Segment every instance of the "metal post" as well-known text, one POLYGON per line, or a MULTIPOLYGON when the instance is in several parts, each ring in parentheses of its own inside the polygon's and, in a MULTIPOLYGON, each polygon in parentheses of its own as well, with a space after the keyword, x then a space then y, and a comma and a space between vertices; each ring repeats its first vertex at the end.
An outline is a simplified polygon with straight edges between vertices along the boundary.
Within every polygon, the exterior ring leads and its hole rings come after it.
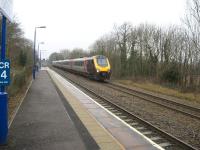
POLYGON ((40 62, 40 70, 41 68, 41 49, 40 52, 40 58, 39 56, 40 60, 39 58, 40 62))
MULTIPOLYGON (((1 39, 2 37, 1 42, 1 61, 5 60, 6 52, 6 18, 7 17, 3 16, 2 21, 2 30, 1 39)), ((1 86, 1 92, 4 92, 5 90, 5 86, 1 86)))
POLYGON ((35 54, 36 40, 36 29, 35 27, 34 38, 34 46, 33 59, 33 79, 35 79, 35 72, 36 68, 35 63, 35 54))
POLYGON ((38 60, 39 58, 39 51, 40 43, 38 43, 38 60))
MULTIPOLYGON (((38 43, 38 62, 40 61, 40 55, 39 57, 40 53, 39 52, 40 52, 39 48, 41 43, 38 43)), ((39 65, 38 67, 38 72, 39 70, 39 65)))
MULTIPOLYGON (((33 62, 34 60, 33 67, 33 79, 35 79, 36 63, 35 56, 36 51, 35 53, 36 49, 35 51, 36 47, 36 29, 39 28, 46 28, 46 26, 38 26, 40 27, 35 27, 34 38, 34 47, 33 58, 34 56, 33 62)), ((39 55, 39 54, 38 53, 38 55, 39 55)))
MULTIPOLYGON (((7 140, 8 128, 8 98, 7 94, 5 90, 5 86, 1 86, 0 95, 0 145, 2 145, 6 144, 7 140)), ((2 26, 1 39, 2 37, 1 42, 1 61, 5 60, 6 54, 6 18, 4 15, 2 18, 2 26)))

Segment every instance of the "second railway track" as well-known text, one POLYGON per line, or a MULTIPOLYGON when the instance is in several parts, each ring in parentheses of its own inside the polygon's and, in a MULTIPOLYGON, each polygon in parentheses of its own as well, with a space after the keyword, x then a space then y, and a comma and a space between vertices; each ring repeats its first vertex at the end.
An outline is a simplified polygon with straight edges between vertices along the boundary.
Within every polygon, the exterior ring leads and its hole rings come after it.
POLYGON ((124 86, 121 86, 117 84, 109 82, 108 84, 105 84, 106 86, 111 88, 125 93, 144 100, 161 106, 172 110, 177 112, 182 113, 186 115, 200 120, 200 108, 198 108, 183 104, 177 102, 164 98, 163 98, 156 96, 143 92, 138 91, 128 88, 124 86))

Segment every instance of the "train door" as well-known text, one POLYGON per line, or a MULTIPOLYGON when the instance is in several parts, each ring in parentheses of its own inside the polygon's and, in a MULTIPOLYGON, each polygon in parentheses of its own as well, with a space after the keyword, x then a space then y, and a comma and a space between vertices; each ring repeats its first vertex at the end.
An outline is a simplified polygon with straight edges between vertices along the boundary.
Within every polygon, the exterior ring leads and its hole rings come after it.
POLYGON ((93 59, 89 60, 88 61, 87 66, 87 70, 90 77, 94 77, 94 76, 96 72, 93 59))

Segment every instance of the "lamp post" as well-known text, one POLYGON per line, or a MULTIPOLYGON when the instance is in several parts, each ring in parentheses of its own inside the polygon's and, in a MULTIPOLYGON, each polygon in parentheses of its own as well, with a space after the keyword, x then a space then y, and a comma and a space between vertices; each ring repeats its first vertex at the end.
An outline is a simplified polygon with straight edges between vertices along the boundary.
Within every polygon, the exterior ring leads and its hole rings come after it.
MULTIPOLYGON (((41 53, 41 52, 39 48, 40 46, 40 44, 44 44, 44 42, 39 42, 38 45, 38 61, 40 65, 40 69, 41 67, 41 58, 40 60, 41 56, 40 57, 41 53)), ((38 65, 38 67, 39 67, 39 66, 38 65)))
POLYGON ((47 51, 45 50, 40 50, 40 69, 41 67, 41 60, 42 62, 41 57, 41 52, 43 51, 47 51))
POLYGON ((46 26, 38 26, 40 27, 35 27, 34 38, 34 47, 33 60, 33 79, 35 79, 35 73, 36 69, 35 62, 35 54, 36 40, 36 32, 38 28, 46 28, 46 26))

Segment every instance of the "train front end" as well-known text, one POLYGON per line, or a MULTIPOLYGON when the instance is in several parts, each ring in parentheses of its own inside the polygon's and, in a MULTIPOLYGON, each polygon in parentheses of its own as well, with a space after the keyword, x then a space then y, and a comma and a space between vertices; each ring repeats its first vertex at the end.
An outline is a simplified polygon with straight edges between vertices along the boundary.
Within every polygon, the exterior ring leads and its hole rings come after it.
POLYGON ((107 80, 109 80, 111 75, 111 68, 108 58, 102 55, 96 55, 98 56, 94 56, 94 63, 96 70, 96 77, 97 79, 102 81, 107 80))

